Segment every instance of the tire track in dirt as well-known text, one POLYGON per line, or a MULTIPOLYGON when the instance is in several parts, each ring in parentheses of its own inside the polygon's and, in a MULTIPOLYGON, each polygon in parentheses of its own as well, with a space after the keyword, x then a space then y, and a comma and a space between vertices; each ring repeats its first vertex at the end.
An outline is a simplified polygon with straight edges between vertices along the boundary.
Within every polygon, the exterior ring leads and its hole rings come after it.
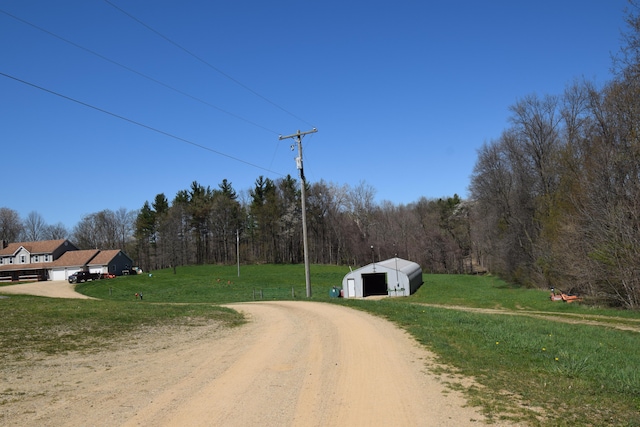
POLYGON ((529 311, 525 310, 519 311, 497 308, 493 309, 489 308, 482 308, 459 306, 422 303, 414 303, 421 306, 448 309, 476 313, 524 316, 565 323, 572 324, 580 324, 584 325, 605 327, 628 331, 640 332, 640 319, 620 318, 597 315, 586 315, 571 313, 554 314, 554 313, 539 311, 529 311), (635 323, 639 325, 626 324, 622 322, 635 323))

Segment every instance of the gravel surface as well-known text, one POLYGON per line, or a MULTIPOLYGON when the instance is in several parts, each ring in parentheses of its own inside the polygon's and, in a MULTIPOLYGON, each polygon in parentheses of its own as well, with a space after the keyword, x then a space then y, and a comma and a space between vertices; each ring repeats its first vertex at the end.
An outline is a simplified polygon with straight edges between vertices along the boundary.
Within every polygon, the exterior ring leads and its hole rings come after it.
MULTIPOLYGON (((356 310, 325 303, 285 301, 235 304, 227 305, 244 313, 249 320, 248 324, 232 329, 221 328, 216 324, 142 331, 109 351, 101 350, 87 354, 62 354, 0 366, 0 425, 9 426, 475 426, 484 425, 484 418, 473 408, 467 407, 463 396, 445 386, 429 369, 434 366, 432 355, 401 330, 389 322, 356 310)), ((41 295, 70 298, 74 294, 72 285, 65 282, 41 282, 0 288, 0 293, 35 293, 38 286, 43 288, 41 295)))

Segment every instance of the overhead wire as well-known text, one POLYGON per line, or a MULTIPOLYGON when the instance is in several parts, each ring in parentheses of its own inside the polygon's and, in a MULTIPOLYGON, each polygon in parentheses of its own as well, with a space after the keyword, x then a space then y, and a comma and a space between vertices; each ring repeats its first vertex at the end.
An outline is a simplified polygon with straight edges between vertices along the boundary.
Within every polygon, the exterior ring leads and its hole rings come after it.
MULTIPOLYGON (((1 9, 2 13, 22 23, 60 40, 70 45, 93 55, 101 59, 191 99, 273 134, 282 134, 252 121, 244 117, 221 108, 200 98, 183 91, 99 53, 12 14, 1 9)), ((274 151, 273 158, 268 168, 262 167, 188 140, 117 114, 78 100, 4 73, 0 73, 4 76, 33 87, 96 110, 131 123, 181 141, 246 164, 256 168, 282 176, 283 174, 270 170, 280 145, 278 142, 274 151)), ((139 19, 108 0, 103 0, 109 5, 192 57, 201 62, 244 89, 291 116, 311 126, 309 122, 297 116, 249 87, 164 35, 139 19)))
POLYGON ((112 112, 49 89, 0 71, 0 75, 26 85, 56 96, 111 116, 135 125, 185 143, 230 159, 267 172, 273 173, 280 176, 284 176, 283 174, 252 163, 211 148, 156 128, 118 114, 112 112))
POLYGON ((312 124, 279 105, 273 101, 257 92, 225 72, 213 65, 209 62, 194 53, 176 42, 144 22, 140 19, 116 5, 108 0, 102 0, 112 7, 168 42, 218 73, 266 102, 277 108, 294 118, 310 126, 316 128, 312 124))
POLYGON ((5 11, 0 8, 0 12, 24 24, 36 29, 79 49, 91 54, 101 59, 164 87, 219 111, 240 120, 278 136, 280 133, 252 121, 235 113, 223 109, 200 98, 183 91, 132 68, 105 56, 95 51, 76 43, 50 31, 5 11))

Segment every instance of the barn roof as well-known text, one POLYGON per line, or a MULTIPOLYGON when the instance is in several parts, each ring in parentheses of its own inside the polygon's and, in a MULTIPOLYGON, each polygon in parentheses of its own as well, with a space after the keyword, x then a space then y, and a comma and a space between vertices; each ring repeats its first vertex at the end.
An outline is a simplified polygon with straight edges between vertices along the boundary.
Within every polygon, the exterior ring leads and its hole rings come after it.
POLYGON ((386 270, 396 270, 405 274, 411 276, 417 272, 421 272, 421 268, 420 265, 412 261, 407 260, 400 258, 397 257, 369 264, 352 271, 355 272, 362 272, 372 270, 374 270, 378 268, 386 270))
POLYGON ((375 263, 376 266, 381 266, 393 270, 398 270, 406 274, 409 274, 414 271, 421 268, 417 263, 407 260, 396 257, 375 263))

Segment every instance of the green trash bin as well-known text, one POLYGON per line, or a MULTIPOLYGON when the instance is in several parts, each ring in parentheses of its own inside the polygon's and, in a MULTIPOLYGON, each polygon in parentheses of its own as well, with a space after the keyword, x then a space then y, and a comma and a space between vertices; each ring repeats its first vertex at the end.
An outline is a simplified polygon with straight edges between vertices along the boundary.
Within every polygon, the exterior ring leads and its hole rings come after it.
POLYGON ((340 296, 340 289, 337 287, 332 287, 330 291, 330 297, 332 298, 336 298, 340 296))

